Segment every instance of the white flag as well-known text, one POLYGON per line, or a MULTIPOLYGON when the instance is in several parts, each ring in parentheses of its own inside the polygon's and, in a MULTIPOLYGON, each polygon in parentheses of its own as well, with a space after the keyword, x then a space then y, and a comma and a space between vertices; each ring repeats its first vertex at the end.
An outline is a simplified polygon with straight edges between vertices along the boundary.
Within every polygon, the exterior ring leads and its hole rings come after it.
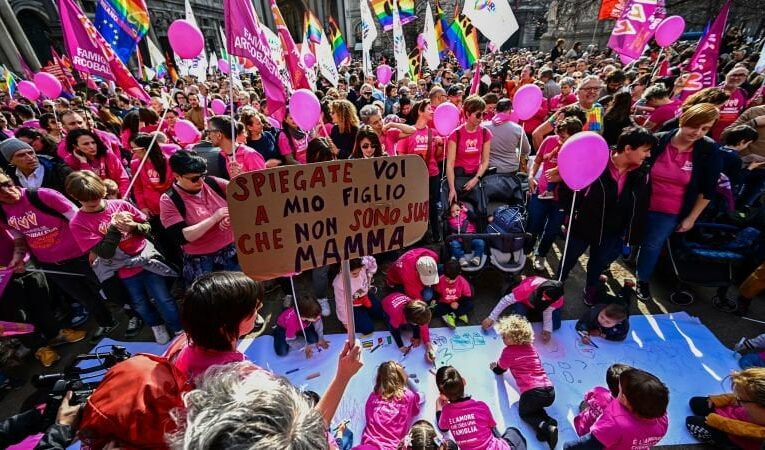
POLYGON ((153 41, 153 40, 147 37, 147 44, 149 52, 150 60, 151 67, 156 68, 160 65, 165 63, 165 59, 161 51, 153 41))
POLYGON ((360 5, 362 25, 362 37, 363 59, 362 57, 364 75, 372 74, 372 67, 369 53, 378 35, 375 22, 373 18, 369 7, 368 0, 360 0, 360 5))
POLYGON ((214 51, 209 54, 208 63, 208 75, 212 75, 217 67, 218 58, 217 57, 214 51))
POLYGON ((439 58, 437 39, 430 3, 428 3, 426 9, 426 14, 423 33, 425 45, 423 49, 423 55, 428 67, 432 70, 436 70, 440 62, 440 56, 439 58))
MULTIPOLYGON (((207 58, 203 52, 192 60, 186 61, 188 74, 196 77, 197 81, 204 82, 207 78, 207 66, 208 68, 207 58)), ((198 25, 196 20, 189 0, 185 0, 185 10, 186 20, 198 28, 198 25)))
POLYGON ((397 80, 401 80, 408 73, 409 61, 406 49, 406 45, 404 37, 398 9, 397 2, 392 2, 393 30, 394 59, 396 63, 397 76, 397 80))
POLYGON ((465 2, 463 12, 470 20, 475 27, 499 48, 520 28, 511 8, 507 0, 483 0, 474 2, 465 2))
POLYGON ((763 46, 761 51, 759 60, 756 65, 754 71, 758 73, 762 73, 765 74, 765 43, 763 43, 763 46))
POLYGON ((321 32, 321 39, 320 43, 315 45, 317 63, 319 66, 319 70, 324 78, 328 80, 332 86, 337 87, 339 78, 339 75, 335 64, 331 45, 326 35, 322 29, 321 32))
MULTIPOLYGON (((300 56, 301 61, 305 61, 306 54, 312 53, 310 39, 308 35, 308 29, 306 28, 303 38, 302 44, 300 46, 300 56)), ((308 68, 306 66, 306 75, 309 83, 312 89, 316 89, 317 78, 316 71, 316 65, 312 66, 314 67, 308 68)))
POLYGON ((261 28, 267 39, 271 52, 271 57, 273 61, 279 69, 279 77, 286 88, 291 92, 291 82, 283 53, 281 42, 279 37, 269 28, 261 24, 261 28))

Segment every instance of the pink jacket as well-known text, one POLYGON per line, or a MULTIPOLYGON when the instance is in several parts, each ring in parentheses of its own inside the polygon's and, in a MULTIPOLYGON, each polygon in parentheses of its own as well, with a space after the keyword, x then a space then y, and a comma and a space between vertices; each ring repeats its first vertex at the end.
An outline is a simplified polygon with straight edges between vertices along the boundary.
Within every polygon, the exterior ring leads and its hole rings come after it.
POLYGON ((81 170, 91 170, 103 179, 110 179, 114 181, 118 184, 120 194, 123 195, 126 193, 130 180, 127 173, 120 160, 113 152, 107 152, 105 155, 92 161, 87 160, 83 160, 84 158, 76 156, 72 153, 66 155, 64 159, 66 164, 76 171, 81 170))
POLYGON ((422 295, 422 291, 425 287, 421 281, 416 268, 418 259, 423 256, 432 256, 437 263, 439 258, 436 252, 429 249, 423 248, 416 248, 408 251, 398 258, 394 264, 390 266, 387 274, 386 281, 391 286, 402 285, 406 295, 413 299, 420 299, 422 295))
MULTIPOLYGON (((169 161, 167 161, 165 171, 165 182, 161 183, 157 172, 151 161, 147 159, 140 173, 136 179, 133 190, 137 206, 141 209, 148 209, 152 215, 158 216, 160 213, 160 198, 171 186, 174 180, 170 166, 169 161)), ((133 159, 130 164, 131 166, 131 172, 135 175, 140 164, 140 159, 133 159)))
POLYGON ((584 401, 587 406, 584 410, 574 417, 574 427, 578 436, 582 436, 590 432, 590 428, 600 416, 608 405, 614 398, 609 389, 600 386, 596 386, 585 394, 584 401))
MULTIPOLYGON (((363 290, 364 294, 368 293, 369 289, 372 285, 371 280, 377 269, 377 264, 374 256, 366 256, 362 258, 362 267, 359 276, 355 278, 351 277, 351 289, 353 295, 359 290, 363 290)), ((332 285, 334 291, 336 307, 336 314, 341 323, 347 326, 348 314, 345 299, 345 290, 341 274, 338 274, 333 281, 332 285)))

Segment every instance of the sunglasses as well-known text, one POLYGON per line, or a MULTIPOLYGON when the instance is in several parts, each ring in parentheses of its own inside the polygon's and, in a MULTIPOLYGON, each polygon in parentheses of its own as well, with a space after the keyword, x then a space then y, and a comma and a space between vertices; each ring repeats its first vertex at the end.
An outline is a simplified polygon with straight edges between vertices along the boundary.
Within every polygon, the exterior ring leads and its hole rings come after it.
POLYGON ((372 144, 368 143, 364 143, 366 144, 361 144, 361 148, 364 149, 372 148, 373 147, 372 144))
POLYGON ((483 118, 485 114, 485 112, 482 111, 474 113, 475 117, 481 119, 479 118, 483 118))
POLYGON ((191 176, 187 176, 183 175, 182 178, 186 179, 191 182, 194 183, 198 182, 207 175, 205 174, 207 173, 199 175, 191 176))

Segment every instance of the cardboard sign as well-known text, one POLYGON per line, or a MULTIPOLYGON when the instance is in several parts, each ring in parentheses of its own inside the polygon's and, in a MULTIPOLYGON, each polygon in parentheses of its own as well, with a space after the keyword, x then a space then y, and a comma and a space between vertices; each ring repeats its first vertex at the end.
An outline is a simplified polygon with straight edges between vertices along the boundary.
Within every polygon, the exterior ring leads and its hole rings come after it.
POLYGON ((240 264, 246 274, 256 280, 264 280, 292 274, 358 257, 401 249, 418 241, 427 230, 429 214, 428 201, 428 175, 425 163, 418 155, 340 161, 280 167, 242 174, 231 180, 227 190, 230 217, 240 264))

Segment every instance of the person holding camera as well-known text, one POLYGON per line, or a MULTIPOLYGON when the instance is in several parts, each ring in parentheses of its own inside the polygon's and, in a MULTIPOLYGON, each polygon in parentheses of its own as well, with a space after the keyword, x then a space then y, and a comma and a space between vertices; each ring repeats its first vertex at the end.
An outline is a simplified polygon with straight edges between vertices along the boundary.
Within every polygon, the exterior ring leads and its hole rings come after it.
POLYGON ((34 408, 13 416, 0 422, 0 447, 4 448, 20 442, 29 436, 44 431, 44 435, 35 448, 44 450, 55 449, 66 449, 74 440, 81 410, 84 404, 70 404, 73 394, 70 390, 65 396, 56 414, 54 423, 48 426, 45 417, 45 413, 38 408, 34 408))

